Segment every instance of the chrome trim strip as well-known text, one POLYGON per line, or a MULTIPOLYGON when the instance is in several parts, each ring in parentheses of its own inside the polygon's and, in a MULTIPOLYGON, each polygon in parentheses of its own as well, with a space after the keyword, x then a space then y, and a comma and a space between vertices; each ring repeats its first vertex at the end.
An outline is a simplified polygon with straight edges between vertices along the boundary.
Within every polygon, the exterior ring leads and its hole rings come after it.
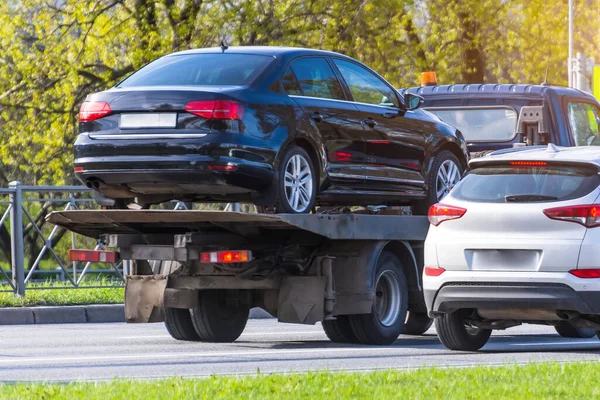
POLYGON ((91 139, 108 140, 112 139, 123 140, 148 139, 195 139, 204 138, 208 134, 94 134, 90 133, 89 136, 91 139))
POLYGON ((356 104, 368 106, 377 107, 386 110, 402 110, 399 108, 395 107, 391 107, 379 105, 360 102, 343 100, 335 99, 322 98, 309 96, 289 95, 287 95, 291 98, 305 99, 322 100, 335 102, 339 102, 343 103, 356 105, 356 104))

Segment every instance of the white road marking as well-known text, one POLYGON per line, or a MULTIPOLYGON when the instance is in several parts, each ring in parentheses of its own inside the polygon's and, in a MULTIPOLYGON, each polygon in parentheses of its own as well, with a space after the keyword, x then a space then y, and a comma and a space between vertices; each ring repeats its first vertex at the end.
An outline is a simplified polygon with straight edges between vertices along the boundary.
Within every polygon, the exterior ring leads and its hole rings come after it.
MULTIPOLYGON (((242 333, 241 337, 252 336, 288 336, 308 334, 314 335, 316 334, 325 336, 325 333, 322 331, 297 331, 289 332, 283 331, 285 332, 260 332, 242 333)), ((155 335, 147 336, 123 336, 115 337, 115 339, 121 339, 125 340, 132 339, 130 340, 139 339, 166 339, 172 337, 169 335, 155 335)))
POLYGON ((586 344, 584 345, 593 344, 600 345, 600 341, 596 340, 592 341, 576 341, 554 342, 538 342, 516 343, 505 343, 514 346, 546 346, 551 345, 555 346, 574 345, 581 345, 586 344))

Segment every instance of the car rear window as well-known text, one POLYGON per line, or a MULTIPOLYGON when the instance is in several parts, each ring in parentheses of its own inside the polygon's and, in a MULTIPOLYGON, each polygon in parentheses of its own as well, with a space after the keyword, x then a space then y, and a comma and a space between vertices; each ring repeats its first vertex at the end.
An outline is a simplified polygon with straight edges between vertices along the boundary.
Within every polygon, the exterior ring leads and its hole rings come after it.
POLYGON ((245 85, 251 82, 266 66, 271 61, 272 57, 260 55, 218 53, 220 54, 193 54, 169 56, 161 58, 142 68, 120 83, 117 87, 156 86, 208 86, 245 85))
POLYGON ((587 195, 600 185, 600 177, 596 168, 582 166, 545 165, 547 166, 502 166, 475 168, 453 189, 452 196, 456 198, 469 201, 498 203, 505 202, 517 202, 521 203, 563 201, 582 197, 587 195))
POLYGON ((514 109, 507 107, 471 107, 467 108, 427 108, 428 111, 434 114, 444 122, 457 128, 463 135, 466 141, 471 142, 497 142, 510 141, 515 137, 517 120, 517 113, 514 109))

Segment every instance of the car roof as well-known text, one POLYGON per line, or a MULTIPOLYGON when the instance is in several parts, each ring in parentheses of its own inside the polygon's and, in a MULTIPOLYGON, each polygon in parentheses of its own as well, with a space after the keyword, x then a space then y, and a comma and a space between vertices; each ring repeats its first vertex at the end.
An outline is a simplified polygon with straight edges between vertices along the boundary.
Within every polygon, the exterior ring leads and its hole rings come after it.
POLYGON ((341 54, 329 51, 311 49, 291 47, 263 46, 232 46, 223 51, 220 47, 192 49, 178 52, 167 55, 168 56, 187 54, 215 54, 219 53, 246 54, 262 55, 275 57, 280 56, 292 56, 294 57, 304 55, 321 55, 338 56, 347 57, 341 54))
POLYGON ((543 148, 537 147, 530 149, 525 149, 513 152, 472 159, 468 164, 472 167, 481 167, 487 164, 508 161, 556 161, 561 162, 593 164, 600 167, 600 146, 570 147, 560 147, 551 144, 543 148))
POLYGON ((486 97, 513 96, 523 96, 542 97, 550 92, 563 96, 568 95, 594 97, 590 94, 576 89, 559 86, 543 85, 521 84, 455 84, 453 85, 442 85, 407 88, 406 91, 426 97, 429 96, 461 96, 486 97))

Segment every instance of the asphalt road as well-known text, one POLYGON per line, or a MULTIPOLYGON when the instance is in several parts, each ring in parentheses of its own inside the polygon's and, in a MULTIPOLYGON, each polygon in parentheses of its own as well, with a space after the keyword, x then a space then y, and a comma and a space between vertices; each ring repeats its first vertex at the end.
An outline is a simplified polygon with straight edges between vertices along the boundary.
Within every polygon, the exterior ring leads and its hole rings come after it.
POLYGON ((309 326, 279 324, 273 320, 251 320, 242 336, 233 344, 218 344, 179 342, 170 338, 162 324, 148 324, 130 325, 123 323, 4 326, 0 328, 0 381, 47 381, 101 380, 116 378, 145 378, 179 376, 206 376, 216 374, 245 374, 326 370, 344 370, 359 371, 392 368, 401 369, 425 366, 470 366, 478 364, 496 365, 547 361, 598 360, 600 355, 600 341, 595 338, 575 340, 560 338, 551 327, 524 326, 497 332, 479 353, 461 353, 448 351, 440 344, 433 329, 421 337, 401 336, 395 344, 381 347, 337 344, 329 342, 319 325, 309 326))

